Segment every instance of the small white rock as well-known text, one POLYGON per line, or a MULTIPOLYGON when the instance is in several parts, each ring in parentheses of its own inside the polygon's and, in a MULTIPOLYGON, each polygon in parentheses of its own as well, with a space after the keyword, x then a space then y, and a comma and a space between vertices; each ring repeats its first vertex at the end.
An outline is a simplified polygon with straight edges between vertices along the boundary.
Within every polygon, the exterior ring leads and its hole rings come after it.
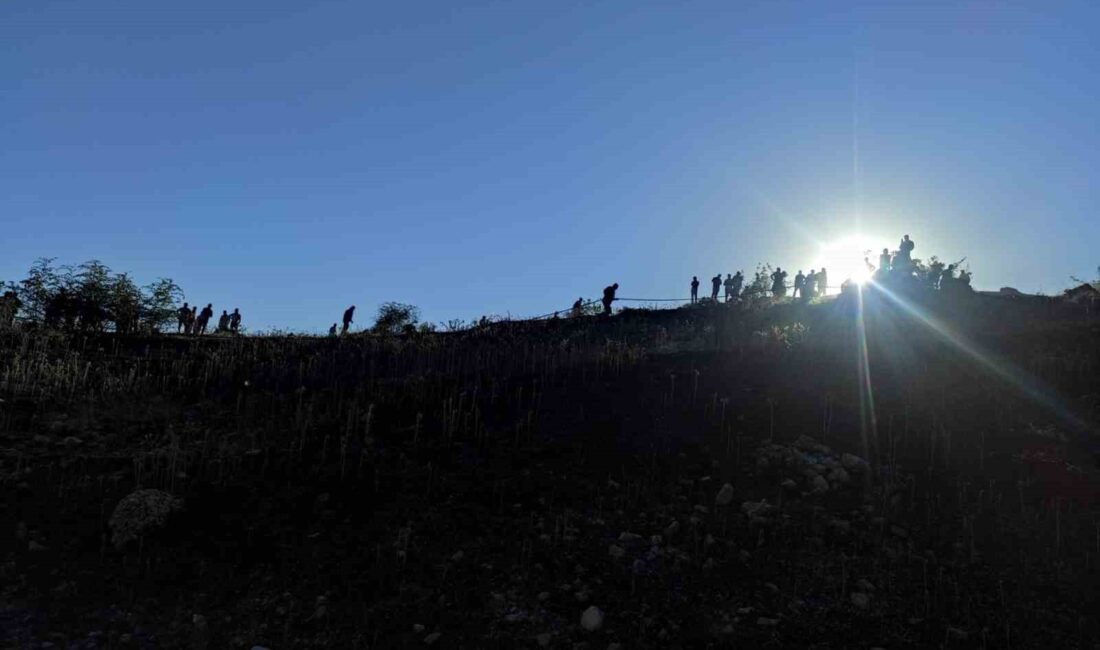
POLYGON ((726 506, 730 504, 734 497, 734 489, 732 485, 728 483, 725 483, 717 494, 715 502, 717 506, 726 506))
POLYGON ((434 632, 424 637, 424 643, 427 645, 432 645, 441 638, 442 634, 439 632, 434 632))
POLYGON ((613 544, 609 546, 608 552, 611 557, 617 559, 622 558, 625 554, 625 550, 621 547, 617 545, 613 544))
POLYGON ((594 632, 598 630, 602 627, 604 620, 604 613, 597 606, 590 606, 582 613, 581 620, 581 627, 588 632, 594 632))
POLYGON ((870 598, 867 593, 859 592, 851 592, 850 598, 853 605, 860 609, 867 609, 870 603, 870 598))
POLYGON ((811 482, 811 489, 816 493, 823 493, 829 491, 829 484, 823 476, 816 475, 811 482))

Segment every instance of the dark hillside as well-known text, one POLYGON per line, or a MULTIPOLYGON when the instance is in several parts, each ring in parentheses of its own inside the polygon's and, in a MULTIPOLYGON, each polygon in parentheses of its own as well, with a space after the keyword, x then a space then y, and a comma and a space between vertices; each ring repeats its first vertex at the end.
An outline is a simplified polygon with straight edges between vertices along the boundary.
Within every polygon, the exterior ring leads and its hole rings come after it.
POLYGON ((0 334, 0 593, 0 643, 10 647, 134 648, 447 647, 876 647, 1096 647, 1100 548, 1100 437, 1100 319, 1064 302, 966 294, 901 296, 876 291, 820 304, 623 311, 615 317, 499 324, 461 333, 385 338, 246 337, 206 339, 0 334))

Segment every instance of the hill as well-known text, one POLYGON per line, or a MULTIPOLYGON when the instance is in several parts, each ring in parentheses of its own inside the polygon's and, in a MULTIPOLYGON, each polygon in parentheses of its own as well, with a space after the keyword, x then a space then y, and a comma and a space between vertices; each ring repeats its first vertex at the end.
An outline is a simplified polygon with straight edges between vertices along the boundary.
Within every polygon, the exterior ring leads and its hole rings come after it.
POLYGON ((250 337, 206 339, 17 333, 0 334, 0 525, 4 562, 0 569, 0 640, 11 647, 421 647, 831 647, 1094 647, 1099 641, 1096 429, 1100 392, 1100 321, 1083 307, 1056 300, 873 291, 818 303, 623 311, 615 316, 491 325, 459 333, 388 337, 250 337))

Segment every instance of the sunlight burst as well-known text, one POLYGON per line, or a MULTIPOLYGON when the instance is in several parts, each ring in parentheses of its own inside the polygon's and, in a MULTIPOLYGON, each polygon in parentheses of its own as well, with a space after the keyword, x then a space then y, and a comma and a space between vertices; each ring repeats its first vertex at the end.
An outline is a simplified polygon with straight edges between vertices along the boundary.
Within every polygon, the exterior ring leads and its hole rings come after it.
POLYGON ((867 264, 874 265, 877 260, 877 253, 886 245, 878 239, 860 234, 852 234, 820 245, 815 258, 815 269, 820 271, 823 266, 827 271, 830 279, 831 293, 835 293, 842 282, 848 280, 861 284, 870 281, 874 269, 867 264))

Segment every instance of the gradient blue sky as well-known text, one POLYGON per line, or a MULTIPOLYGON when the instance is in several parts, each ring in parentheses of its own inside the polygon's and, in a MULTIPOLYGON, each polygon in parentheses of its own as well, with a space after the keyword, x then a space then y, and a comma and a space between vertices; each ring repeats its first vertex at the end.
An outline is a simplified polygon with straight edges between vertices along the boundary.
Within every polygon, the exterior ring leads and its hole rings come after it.
POLYGON ((0 279, 16 280, 39 255, 74 263, 95 257, 144 281, 166 274, 184 286, 189 300, 242 310, 248 327, 323 330, 354 302, 365 325, 378 302, 415 302, 429 321, 507 312, 522 317, 561 308, 618 280, 623 297, 685 296, 688 281, 769 261, 795 270, 816 264, 816 244, 860 231, 893 246, 905 231, 917 241, 916 256, 968 257, 978 287, 1058 291, 1075 275, 1093 277, 1100 260, 1100 183, 1100 3, 978 2, 619 2, 189 2, 33 0, 0 5, 0 279))

